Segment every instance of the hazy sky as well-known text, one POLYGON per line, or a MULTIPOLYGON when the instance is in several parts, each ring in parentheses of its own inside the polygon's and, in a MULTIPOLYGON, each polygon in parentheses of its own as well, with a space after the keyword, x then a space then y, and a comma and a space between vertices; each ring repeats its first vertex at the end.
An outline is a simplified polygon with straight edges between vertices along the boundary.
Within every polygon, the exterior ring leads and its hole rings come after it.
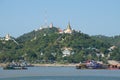
POLYGON ((54 26, 59 27, 63 29, 65 29, 69 21, 70 21, 71 27, 74 29, 79 30, 84 33, 91 35, 100 35, 98 34, 109 36, 119 35, 120 33, 120 0, 0 0, 0 37, 3 36, 8 33, 14 37, 17 37, 23 34, 31 31, 35 29, 37 29, 41 26, 45 24, 45 18, 47 19, 47 23, 48 25, 52 22, 54 26))

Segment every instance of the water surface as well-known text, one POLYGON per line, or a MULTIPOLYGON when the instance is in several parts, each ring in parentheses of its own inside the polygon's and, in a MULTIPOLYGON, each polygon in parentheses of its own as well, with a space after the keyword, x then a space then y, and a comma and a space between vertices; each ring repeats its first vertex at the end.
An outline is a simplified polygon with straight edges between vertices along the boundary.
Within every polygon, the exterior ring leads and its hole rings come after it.
POLYGON ((29 67, 28 70, 2 70, 4 69, 0 68, 0 80, 120 80, 120 70, 83 70, 77 69, 74 67, 29 67))

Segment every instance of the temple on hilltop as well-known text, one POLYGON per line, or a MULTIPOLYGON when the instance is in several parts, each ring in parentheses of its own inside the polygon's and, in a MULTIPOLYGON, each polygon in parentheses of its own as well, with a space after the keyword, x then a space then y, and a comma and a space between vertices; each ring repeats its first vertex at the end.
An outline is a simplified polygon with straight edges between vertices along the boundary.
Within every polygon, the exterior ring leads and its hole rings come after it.
POLYGON ((67 26, 67 29, 63 31, 65 32, 63 33, 67 33, 71 34, 72 32, 71 26, 70 25, 70 21, 67 26))
POLYGON ((6 34, 5 37, 0 37, 0 40, 2 40, 5 41, 3 40, 7 41, 11 40, 11 38, 10 34, 6 34))
POLYGON ((6 34, 5 39, 7 41, 9 41, 11 38, 9 34, 6 34))
POLYGON ((53 28, 53 23, 50 23, 49 28, 53 28))

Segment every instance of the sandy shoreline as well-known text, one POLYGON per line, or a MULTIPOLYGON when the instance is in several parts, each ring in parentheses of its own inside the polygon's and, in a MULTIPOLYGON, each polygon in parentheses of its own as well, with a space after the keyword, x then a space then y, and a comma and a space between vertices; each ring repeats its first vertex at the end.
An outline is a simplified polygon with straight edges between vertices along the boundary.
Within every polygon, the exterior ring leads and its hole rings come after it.
POLYGON ((76 66, 76 64, 31 64, 34 66, 39 66, 37 67, 42 66, 48 66, 53 67, 51 66, 55 67, 53 66, 64 67, 69 67, 76 66))
POLYGON ((3 67, 7 65, 8 64, 2 63, 0 63, 0 67, 3 67))
MULTIPOLYGON (((43 66, 50 67, 54 66, 53 67, 55 66, 62 67, 72 67, 73 65, 73 67, 77 65, 75 64, 31 64, 34 66, 38 67, 43 66)), ((8 64, 2 63, 0 63, 0 67, 3 67, 7 65, 8 64)))

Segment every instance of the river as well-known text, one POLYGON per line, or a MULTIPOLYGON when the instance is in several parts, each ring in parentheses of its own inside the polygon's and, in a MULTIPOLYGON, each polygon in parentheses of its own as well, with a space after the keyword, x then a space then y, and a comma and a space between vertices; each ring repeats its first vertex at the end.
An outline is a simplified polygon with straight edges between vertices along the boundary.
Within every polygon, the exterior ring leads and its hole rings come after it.
POLYGON ((74 67, 29 67, 28 70, 3 70, 1 66, 0 69, 0 80, 120 80, 120 70, 86 70, 88 69, 84 70, 77 69, 74 67))

